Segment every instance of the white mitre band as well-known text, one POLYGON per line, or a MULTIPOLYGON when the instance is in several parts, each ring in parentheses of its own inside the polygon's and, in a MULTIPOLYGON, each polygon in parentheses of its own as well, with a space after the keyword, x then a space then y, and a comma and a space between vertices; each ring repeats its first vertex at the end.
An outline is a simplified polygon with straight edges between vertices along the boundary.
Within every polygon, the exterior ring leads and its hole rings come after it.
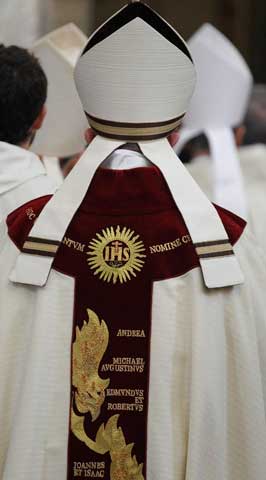
POLYGON ((83 52, 76 66, 75 77, 78 91, 84 108, 91 124, 98 135, 89 146, 62 186, 44 208, 32 229, 10 277, 12 281, 42 286, 46 283, 54 258, 67 228, 84 197, 96 170, 107 157, 120 146, 132 140, 138 144, 144 156, 160 169, 168 184, 175 202, 184 219, 197 252, 206 286, 212 288, 238 284, 243 281, 243 276, 224 227, 215 209, 176 156, 166 137, 174 130, 185 113, 195 85, 195 72, 192 59, 185 43, 178 33, 150 8, 141 2, 134 2, 122 9, 93 34, 83 52), (36 255, 34 248, 30 249, 29 245, 36 242, 44 245, 43 256, 36 255), (45 256, 45 245, 49 246, 45 256))

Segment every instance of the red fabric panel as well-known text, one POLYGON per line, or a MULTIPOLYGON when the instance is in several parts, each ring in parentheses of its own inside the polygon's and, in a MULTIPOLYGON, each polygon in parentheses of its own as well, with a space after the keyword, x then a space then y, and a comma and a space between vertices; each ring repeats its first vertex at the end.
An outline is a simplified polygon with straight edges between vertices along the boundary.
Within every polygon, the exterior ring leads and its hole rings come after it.
MULTIPOLYGON (((102 227, 115 221, 117 216, 124 220, 136 217, 137 221, 136 228, 142 229, 148 215, 150 226, 146 230, 150 232, 149 237, 150 246, 171 241, 188 233, 181 215, 175 205, 164 178, 156 167, 127 170, 115 170, 99 169, 96 173, 88 192, 71 223, 66 236, 76 234, 82 243, 93 233, 93 225, 91 230, 84 229, 84 221, 87 225, 87 219, 96 216, 103 217, 102 227)), ((33 225, 35 219, 51 197, 45 196, 27 203, 10 214, 7 219, 7 224, 10 237, 20 250, 33 225)), ((220 207, 215 206, 227 231, 230 241, 234 245, 242 234, 246 224, 244 220, 220 207)), ((188 252, 194 257, 191 248, 188 252)), ((185 261, 185 270, 188 265, 185 261)))
POLYGON ((41 212, 45 205, 51 197, 51 195, 47 195, 34 200, 28 202, 14 211, 7 217, 6 222, 8 229, 8 233, 10 238, 17 247, 17 248, 21 250, 26 239, 28 235, 34 224, 34 222, 41 212))

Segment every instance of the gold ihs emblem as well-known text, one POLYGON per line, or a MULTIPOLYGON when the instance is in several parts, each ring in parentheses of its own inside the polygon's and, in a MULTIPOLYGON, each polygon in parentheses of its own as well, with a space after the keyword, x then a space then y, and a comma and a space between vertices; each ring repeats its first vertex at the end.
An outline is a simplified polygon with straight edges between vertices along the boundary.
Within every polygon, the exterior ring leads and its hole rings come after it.
POLYGON ((111 227, 102 230, 101 234, 98 233, 96 238, 91 241, 88 247, 88 263, 90 267, 99 278, 107 282, 113 282, 114 284, 118 281, 122 283, 126 282, 137 275, 137 272, 140 272, 145 262, 145 248, 143 243, 135 232, 125 227, 121 230, 119 225, 115 228, 111 227))

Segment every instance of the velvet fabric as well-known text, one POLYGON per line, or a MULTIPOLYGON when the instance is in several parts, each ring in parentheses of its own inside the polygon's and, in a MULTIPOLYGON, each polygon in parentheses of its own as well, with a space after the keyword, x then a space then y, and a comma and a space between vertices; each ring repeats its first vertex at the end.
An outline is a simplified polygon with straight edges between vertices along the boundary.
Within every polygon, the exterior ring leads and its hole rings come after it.
MULTIPOLYGON (((84 199, 72 221, 66 235, 77 233, 78 238, 82 241, 93 236, 93 231, 88 224, 88 217, 96 216, 100 219, 108 218, 108 224, 112 223, 112 219, 122 218, 122 220, 139 218, 138 225, 145 226, 145 232, 150 240, 152 245, 158 243, 156 239, 168 242, 182 235, 188 235, 188 231, 180 213, 176 206, 166 183, 159 170, 155 167, 145 167, 128 170, 120 170, 98 169, 84 199), (86 228, 83 224, 86 219, 86 228), (152 221, 145 222, 147 218, 152 221), (174 236, 170 239, 172 231, 174 236)), ((29 202, 12 212, 7 218, 9 236, 20 250, 31 229, 35 220, 51 197, 47 195, 29 202)), ((238 241, 246 225, 245 221, 236 215, 220 207, 215 206, 224 225, 232 245, 238 241)), ((192 245, 189 244, 186 256, 194 257, 192 245)), ((178 267, 175 274, 179 274, 178 267)), ((57 259, 60 254, 59 250, 57 259)))

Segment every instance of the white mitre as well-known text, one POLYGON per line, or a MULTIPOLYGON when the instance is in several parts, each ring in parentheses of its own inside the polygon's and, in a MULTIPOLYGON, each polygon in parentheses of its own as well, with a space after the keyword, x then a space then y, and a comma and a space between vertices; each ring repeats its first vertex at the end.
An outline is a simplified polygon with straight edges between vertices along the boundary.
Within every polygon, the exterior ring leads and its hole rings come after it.
POLYGON ((246 204, 242 177, 232 128, 242 124, 247 108, 253 82, 251 73, 245 61, 239 52, 225 36, 210 24, 204 24, 191 38, 188 43, 194 61, 197 73, 197 85, 187 114, 184 120, 180 138, 176 146, 177 153, 181 151, 186 142, 190 139, 202 133, 206 135, 209 142, 213 166, 215 201, 221 205, 241 215, 246 217, 246 204))
POLYGON ((91 126, 98 132, 110 138, 122 138, 128 140, 152 139, 164 137, 178 126, 187 109, 188 102, 194 89, 195 79, 194 66, 189 52, 185 43, 179 35, 155 13, 141 2, 135 2, 124 8, 102 26, 90 39, 75 69, 75 80, 80 97, 91 126))
POLYGON ((132 141, 138 144, 144 156, 160 169, 168 185, 174 200, 184 219, 198 255, 205 284, 208 288, 213 288, 237 284, 243 282, 243 276, 224 227, 216 210, 194 181, 169 144, 167 136, 176 129, 187 110, 195 85, 195 69, 188 47, 178 33, 154 11, 139 1, 130 3, 113 16, 92 35, 83 51, 75 70, 75 80, 82 103, 90 124, 97 134, 75 167, 59 189, 45 207, 36 221, 15 266, 10 278, 15 282, 42 286, 46 283, 54 258, 71 220, 85 196, 96 170, 109 155, 122 145, 132 141), (36 256, 34 248, 27 248, 36 242, 44 245, 43 251, 48 250, 40 257, 36 256))
POLYGON ((46 75, 48 80, 47 114, 42 127, 38 132, 32 146, 32 150, 38 154, 53 157, 64 157, 73 155, 83 150, 85 146, 84 133, 87 126, 87 122, 74 84, 73 75, 74 69, 79 56, 87 41, 87 37, 73 24, 67 24, 42 38, 33 46, 32 51, 38 57, 46 75))

